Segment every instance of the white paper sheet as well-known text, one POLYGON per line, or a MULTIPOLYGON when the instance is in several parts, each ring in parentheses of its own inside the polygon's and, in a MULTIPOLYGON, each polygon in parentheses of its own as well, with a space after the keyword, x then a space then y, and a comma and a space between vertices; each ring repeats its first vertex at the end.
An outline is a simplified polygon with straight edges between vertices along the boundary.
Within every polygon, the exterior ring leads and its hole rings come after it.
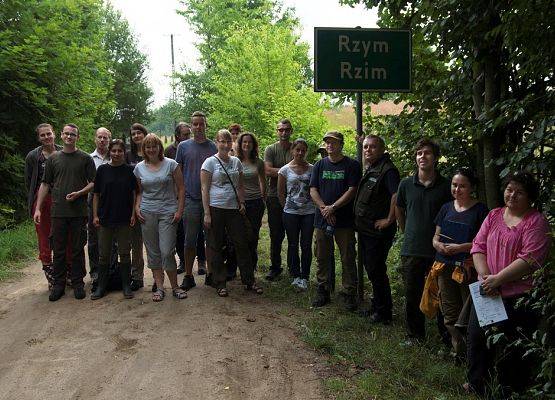
POLYGON ((504 305, 501 296, 497 296, 493 297, 480 295, 480 286, 481 282, 478 281, 469 285, 470 292, 478 318, 479 325, 482 327, 508 319, 504 305))

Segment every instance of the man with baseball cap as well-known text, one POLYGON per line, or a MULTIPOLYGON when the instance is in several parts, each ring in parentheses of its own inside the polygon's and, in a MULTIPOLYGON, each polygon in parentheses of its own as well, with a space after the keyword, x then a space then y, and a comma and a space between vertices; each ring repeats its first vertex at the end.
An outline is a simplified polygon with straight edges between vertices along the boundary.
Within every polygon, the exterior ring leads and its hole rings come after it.
POLYGON ((340 251, 342 267, 342 290, 338 293, 343 297, 347 311, 352 311, 356 309, 356 294, 357 280, 353 201, 361 175, 360 163, 346 156, 342 152, 344 141, 343 135, 336 131, 330 131, 325 134, 323 139, 325 143, 328 156, 318 161, 314 166, 310 184, 310 190, 311 196, 318 209, 315 215, 315 231, 318 287, 317 295, 312 304, 316 308, 330 303, 329 260, 333 255, 334 237, 340 251))

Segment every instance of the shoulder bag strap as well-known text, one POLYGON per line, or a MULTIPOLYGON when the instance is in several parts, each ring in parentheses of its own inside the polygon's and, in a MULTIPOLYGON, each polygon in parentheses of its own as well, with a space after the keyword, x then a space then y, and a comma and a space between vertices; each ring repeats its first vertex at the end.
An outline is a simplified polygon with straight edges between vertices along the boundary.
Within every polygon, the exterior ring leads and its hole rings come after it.
POLYGON ((213 157, 217 160, 224 171, 233 189, 236 199, 238 206, 239 209, 240 207, 240 203, 237 191, 233 182, 225 167, 219 158, 214 155, 213 157))

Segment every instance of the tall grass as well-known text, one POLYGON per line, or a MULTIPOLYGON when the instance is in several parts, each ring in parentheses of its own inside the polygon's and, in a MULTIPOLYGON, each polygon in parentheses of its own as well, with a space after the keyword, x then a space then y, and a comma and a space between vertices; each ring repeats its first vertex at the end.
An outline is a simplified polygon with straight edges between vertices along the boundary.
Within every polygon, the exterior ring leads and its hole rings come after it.
POLYGON ((11 229, 0 231, 0 281, 12 276, 17 273, 17 269, 22 267, 28 261, 36 257, 37 253, 37 247, 33 224, 29 221, 11 229))

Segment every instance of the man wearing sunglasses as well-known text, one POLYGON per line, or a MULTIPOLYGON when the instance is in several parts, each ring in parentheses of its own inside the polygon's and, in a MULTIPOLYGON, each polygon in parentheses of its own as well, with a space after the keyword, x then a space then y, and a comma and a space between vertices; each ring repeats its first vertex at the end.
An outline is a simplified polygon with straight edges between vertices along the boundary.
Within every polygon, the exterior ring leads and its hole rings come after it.
POLYGON ((276 131, 278 138, 278 142, 270 145, 265 149, 264 157, 265 173, 269 180, 269 184, 266 202, 271 245, 270 252, 271 261, 270 270, 266 277, 267 280, 272 281, 278 278, 282 271, 281 264, 281 248, 285 235, 285 229, 283 225, 283 207, 280 205, 277 192, 277 182, 279 169, 293 159, 290 151, 291 143, 290 138, 293 131, 291 123, 288 119, 283 119, 278 122, 276 131))
POLYGON ((67 246, 71 246, 72 252, 71 279, 75 298, 82 299, 86 297, 83 279, 86 273, 85 269, 84 246, 87 239, 86 225, 87 221, 87 195, 93 188, 96 169, 93 160, 88 154, 76 148, 76 143, 79 138, 79 128, 74 124, 65 124, 61 133, 63 144, 62 150, 55 153, 46 161, 44 175, 39 189, 34 219, 37 224, 41 222, 41 205, 50 190, 52 194, 52 207, 51 212, 54 261, 53 266, 54 283, 49 296, 49 301, 57 301, 64 295, 66 282, 67 271, 65 263, 65 252, 67 246))

